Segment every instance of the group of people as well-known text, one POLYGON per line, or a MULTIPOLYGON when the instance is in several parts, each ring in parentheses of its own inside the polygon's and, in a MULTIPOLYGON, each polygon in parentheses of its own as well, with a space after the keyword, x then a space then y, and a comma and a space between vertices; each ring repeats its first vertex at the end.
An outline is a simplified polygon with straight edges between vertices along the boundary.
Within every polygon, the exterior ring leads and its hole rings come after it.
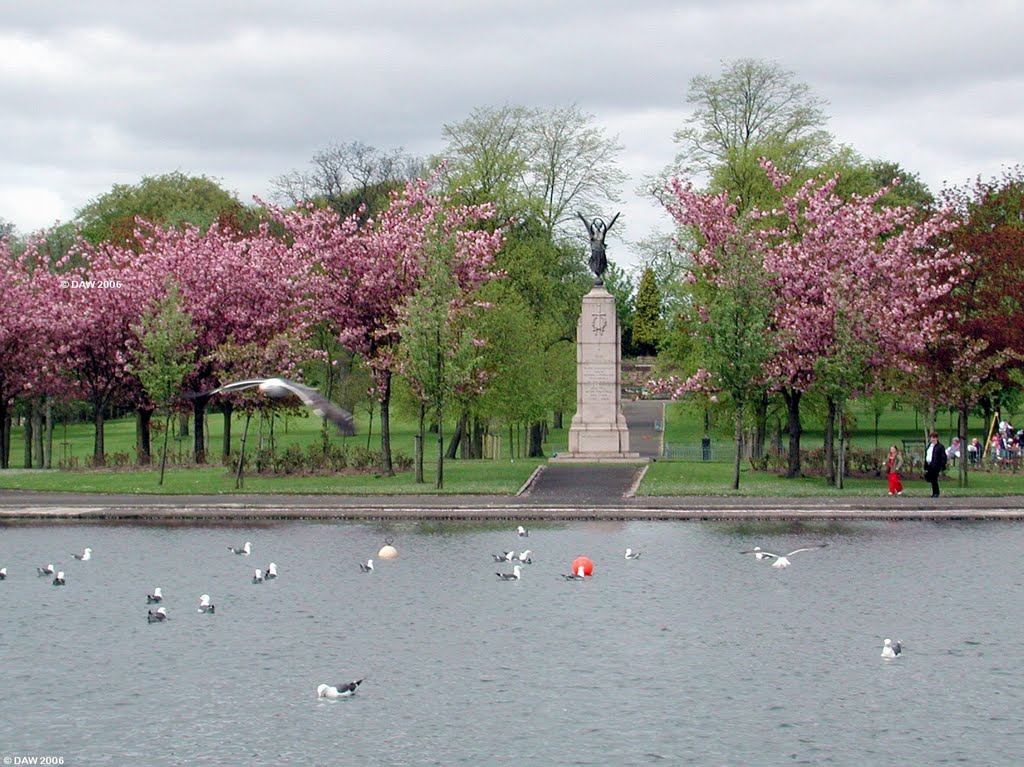
MULTIPOLYGON (((939 477, 946 468, 948 461, 960 457, 960 443, 958 438, 954 438, 953 443, 948 449, 942 445, 936 432, 932 432, 925 452, 924 461, 925 479, 931 484, 932 492, 931 497, 935 498, 940 496, 939 477)), ((901 473, 903 466, 903 457, 897 445, 891 445, 886 464, 889 486, 889 495, 903 495, 903 486, 901 480, 901 473)))
POLYGON ((991 455, 993 460, 999 463, 1011 460, 1021 456, 1021 444, 1024 439, 1024 428, 1017 430, 1007 421, 1001 420, 997 431, 993 433, 990 444, 991 455))

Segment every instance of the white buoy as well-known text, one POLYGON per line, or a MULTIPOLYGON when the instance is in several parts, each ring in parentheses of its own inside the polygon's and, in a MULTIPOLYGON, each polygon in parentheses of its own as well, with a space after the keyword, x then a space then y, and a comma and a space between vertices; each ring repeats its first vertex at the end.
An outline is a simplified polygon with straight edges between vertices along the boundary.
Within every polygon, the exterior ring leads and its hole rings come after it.
POLYGON ((385 544, 378 552, 377 556, 381 559, 392 559, 397 557, 398 555, 397 549, 392 546, 392 539, 390 538, 385 539, 385 544))

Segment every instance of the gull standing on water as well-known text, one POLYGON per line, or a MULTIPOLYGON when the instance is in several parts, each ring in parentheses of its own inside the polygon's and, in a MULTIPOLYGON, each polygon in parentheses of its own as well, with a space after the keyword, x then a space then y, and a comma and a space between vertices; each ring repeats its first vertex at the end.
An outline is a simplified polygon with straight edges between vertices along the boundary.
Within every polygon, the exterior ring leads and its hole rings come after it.
POLYGON ((211 396, 215 394, 236 392, 251 388, 257 388, 263 394, 272 398, 280 398, 291 395, 297 396, 303 403, 321 417, 326 419, 334 424, 342 436, 351 436, 355 434, 354 422, 352 414, 331 402, 315 389, 293 381, 277 377, 246 380, 230 383, 206 392, 186 395, 192 399, 211 396))
POLYGON ((742 554, 752 554, 759 559, 776 559, 772 563, 772 567, 777 568, 784 568, 789 567, 791 563, 789 557, 797 553, 823 548, 827 547, 828 544, 818 544, 794 550, 784 555, 780 555, 765 551, 758 547, 740 552, 742 554))
POLYGON ((885 638, 881 654, 881 657, 886 658, 895 658, 901 654, 901 643, 897 640, 894 644, 890 638, 885 638))

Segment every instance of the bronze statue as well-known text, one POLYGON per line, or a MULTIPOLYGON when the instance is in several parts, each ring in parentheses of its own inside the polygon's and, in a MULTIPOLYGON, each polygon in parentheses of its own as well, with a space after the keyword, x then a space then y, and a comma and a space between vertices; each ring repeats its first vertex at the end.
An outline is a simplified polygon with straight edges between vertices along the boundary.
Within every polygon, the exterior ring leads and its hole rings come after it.
POLYGON ((608 225, 600 217, 596 217, 589 223, 579 211, 577 214, 587 228, 590 240, 591 254, 589 261, 589 267, 595 275, 594 285, 603 286, 603 275, 607 267, 607 262, 605 242, 605 237, 616 221, 620 214, 616 213, 608 225))

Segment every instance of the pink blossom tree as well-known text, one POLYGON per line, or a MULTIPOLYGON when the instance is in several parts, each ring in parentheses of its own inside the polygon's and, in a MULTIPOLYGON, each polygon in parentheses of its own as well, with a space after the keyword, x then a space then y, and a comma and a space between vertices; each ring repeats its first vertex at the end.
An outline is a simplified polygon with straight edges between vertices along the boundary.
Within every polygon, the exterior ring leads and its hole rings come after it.
POLYGON ((870 385, 872 372, 886 366, 908 366, 910 357, 941 330, 944 313, 934 308, 936 300, 950 290, 959 275, 962 259, 953 250, 933 245, 938 236, 954 226, 946 211, 926 216, 912 206, 883 207, 879 202, 889 189, 845 200, 836 193, 837 176, 811 179, 792 192, 785 191, 792 179, 778 172, 770 162, 761 163, 771 183, 783 195, 782 206, 773 210, 750 209, 741 219, 724 195, 703 195, 677 180, 672 183, 673 199, 668 208, 679 223, 696 228, 705 244, 694 256, 696 264, 711 263, 717 250, 747 225, 752 226, 752 242, 775 293, 772 327, 777 350, 764 367, 764 377, 781 391, 787 406, 790 444, 787 477, 800 475, 801 395, 818 385, 836 412, 841 412, 846 396, 870 385))
POLYGON ((397 367, 396 350, 401 339, 402 311, 422 280, 431 240, 436 237, 452 243, 452 275, 459 285, 471 285, 488 277, 493 256, 502 241, 500 232, 483 230, 476 225, 494 215, 490 206, 456 205, 450 198, 430 192, 431 180, 414 180, 392 195, 388 209, 361 224, 358 213, 343 219, 335 212, 306 205, 287 213, 274 210, 274 218, 284 227, 299 258, 316 262, 317 272, 314 289, 317 313, 334 328, 340 345, 360 355, 373 371, 377 398, 380 404, 382 472, 393 475, 389 413, 392 377, 397 367))

